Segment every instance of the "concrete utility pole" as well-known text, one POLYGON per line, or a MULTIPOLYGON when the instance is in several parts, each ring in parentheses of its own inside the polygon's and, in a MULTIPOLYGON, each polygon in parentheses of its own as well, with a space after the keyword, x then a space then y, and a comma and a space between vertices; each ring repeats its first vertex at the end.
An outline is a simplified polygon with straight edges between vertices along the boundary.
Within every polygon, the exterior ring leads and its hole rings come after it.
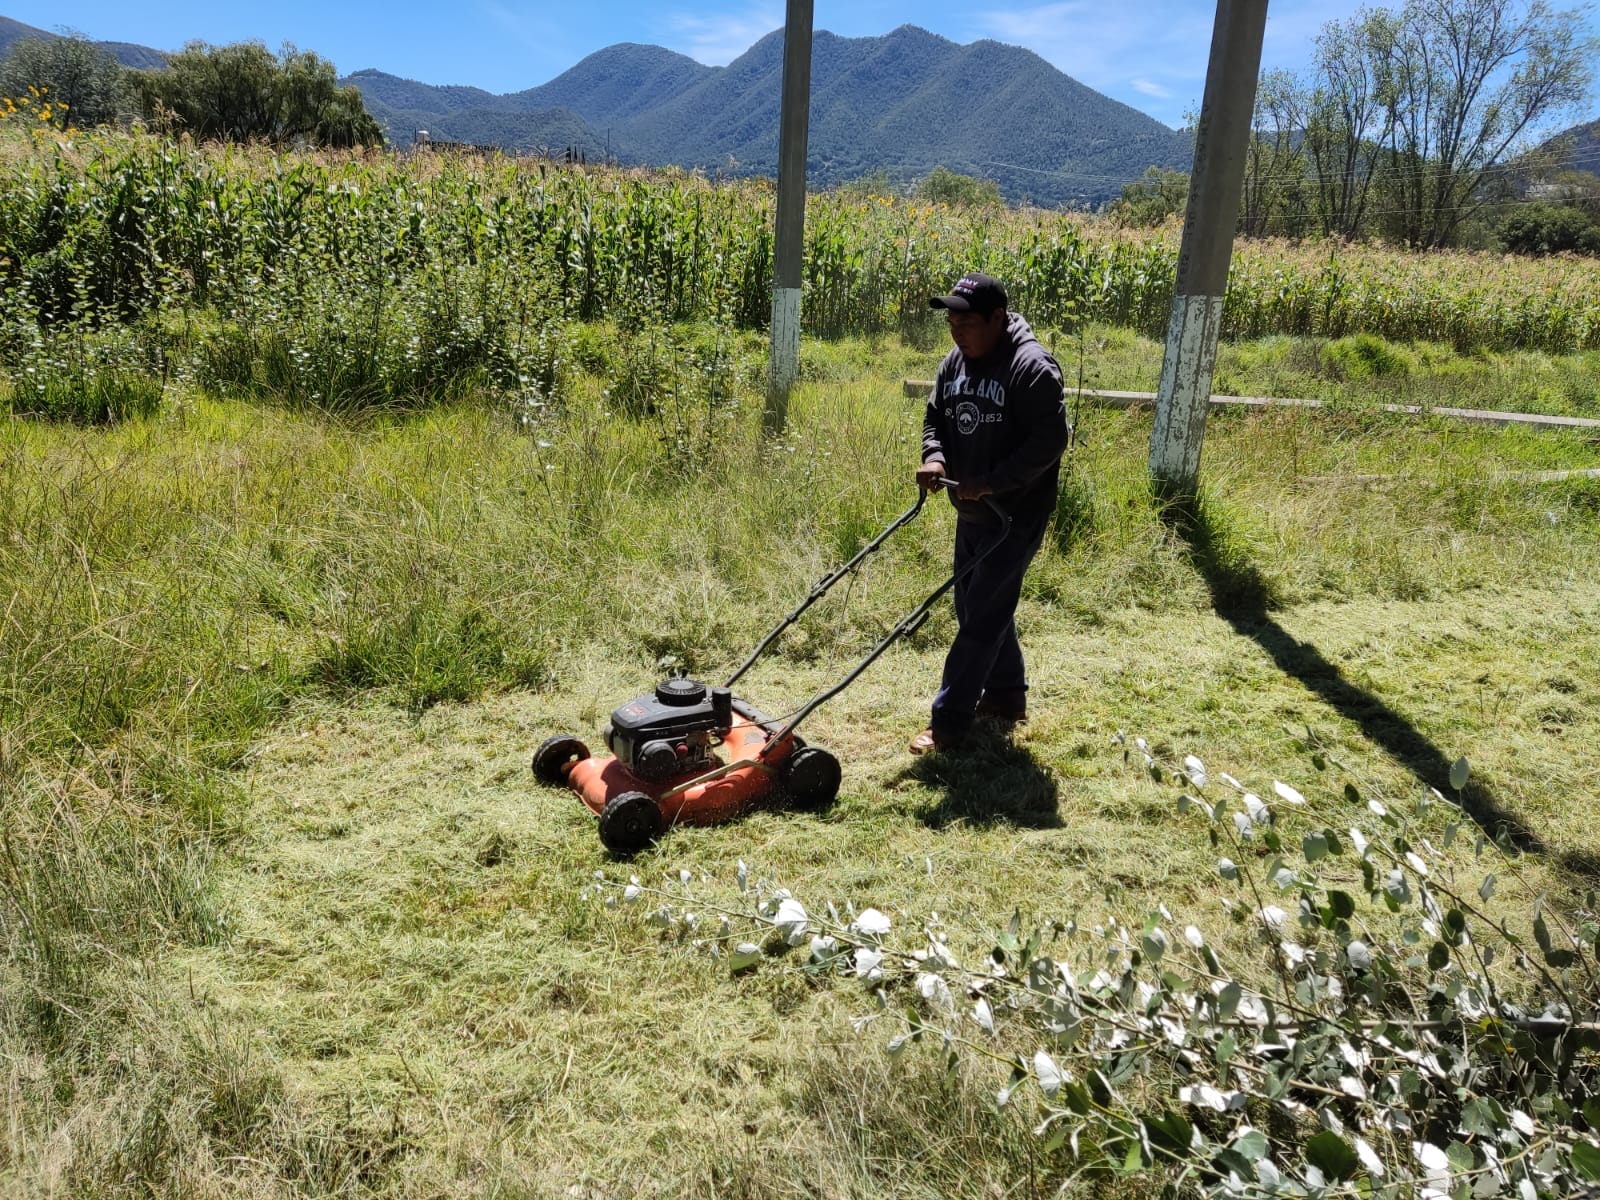
POLYGON ((1218 0, 1208 71, 1197 130, 1194 160, 1150 448, 1150 471, 1160 495, 1192 498, 1197 492, 1200 459, 1235 228, 1239 210, 1267 10, 1267 0, 1218 0))
POLYGON ((781 432, 786 422, 789 393, 798 373, 803 246, 813 14, 813 0, 787 0, 783 67, 769 379, 764 425, 769 432, 781 432))

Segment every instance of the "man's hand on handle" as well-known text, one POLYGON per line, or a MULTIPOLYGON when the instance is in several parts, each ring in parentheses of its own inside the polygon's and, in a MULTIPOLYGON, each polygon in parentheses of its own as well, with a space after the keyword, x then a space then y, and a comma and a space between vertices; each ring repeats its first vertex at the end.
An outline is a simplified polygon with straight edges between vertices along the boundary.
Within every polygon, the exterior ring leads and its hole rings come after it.
POLYGON ((950 486, 958 499, 965 501, 977 501, 993 495, 993 488, 980 480, 967 482, 963 481, 950 482, 946 480, 945 469, 943 462, 931 461, 922 464, 915 473, 915 482, 925 491, 934 490, 942 486, 950 486))

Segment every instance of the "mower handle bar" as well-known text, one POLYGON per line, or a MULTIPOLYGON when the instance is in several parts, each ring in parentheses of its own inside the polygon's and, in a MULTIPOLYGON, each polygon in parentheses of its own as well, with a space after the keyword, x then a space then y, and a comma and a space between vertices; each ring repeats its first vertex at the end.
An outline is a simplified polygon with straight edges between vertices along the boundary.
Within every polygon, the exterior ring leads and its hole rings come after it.
MULTIPOLYGON (((790 613, 761 641, 750 655, 723 684, 723 688, 731 688, 770 647, 782 633, 794 624, 806 610, 880 547, 893 534, 916 517, 923 507, 929 488, 919 488, 917 497, 913 505, 893 521, 846 563, 817 583, 802 603, 790 613)), ((941 477, 933 486, 943 486, 953 489, 960 486, 958 482, 941 477)), ((1005 520, 1005 515, 991 499, 988 504, 1005 520)))
MULTIPOLYGON (((959 571, 954 573, 887 634, 869 654, 838 683, 818 693, 790 718, 781 729, 769 733, 767 745, 779 744, 813 711, 848 687, 897 640, 914 632, 925 622, 933 605, 959 582, 970 574, 1010 536, 1012 519, 990 496, 984 501, 1000 520, 1000 531, 993 541, 959 571)), ((953 487, 960 485, 947 481, 946 486, 953 487)))
MULTIPOLYGON (((926 620, 933 605, 959 582, 970 574, 1010 536, 1012 517, 989 495, 983 500, 1000 522, 999 534, 980 553, 947 579, 883 638, 864 659, 839 682, 817 694, 776 729, 764 722, 768 730, 767 747, 779 744, 813 711, 848 687, 896 641, 916 631, 926 620)), ((928 489, 920 489, 917 501, 844 566, 819 583, 806 600, 770 634, 724 686, 729 686, 749 668, 779 634, 796 620, 802 612, 897 530, 914 518, 921 509, 928 489)), ((957 481, 941 478, 936 485, 953 489, 960 486, 957 481)))

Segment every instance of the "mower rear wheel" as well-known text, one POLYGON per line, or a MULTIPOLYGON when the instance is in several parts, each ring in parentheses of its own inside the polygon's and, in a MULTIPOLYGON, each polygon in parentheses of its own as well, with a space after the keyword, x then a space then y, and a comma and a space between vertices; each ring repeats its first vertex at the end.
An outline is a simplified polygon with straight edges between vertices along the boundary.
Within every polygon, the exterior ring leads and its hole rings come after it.
POLYGON ((582 741, 572 735, 558 735, 547 739, 537 748, 532 760, 532 770, 536 777, 546 785, 559 786, 566 783, 567 773, 571 766, 590 757, 590 751, 582 741))
POLYGON ((784 787, 797 807, 805 809, 820 809, 829 805, 836 798, 842 777, 841 765, 831 753, 820 748, 807 746, 794 751, 786 761, 783 776, 784 787))
POLYGON ((662 812, 656 800, 642 792, 630 791, 619 794, 607 802, 599 817, 599 833, 603 845, 614 854, 630 855, 651 845, 663 833, 665 825, 662 812))

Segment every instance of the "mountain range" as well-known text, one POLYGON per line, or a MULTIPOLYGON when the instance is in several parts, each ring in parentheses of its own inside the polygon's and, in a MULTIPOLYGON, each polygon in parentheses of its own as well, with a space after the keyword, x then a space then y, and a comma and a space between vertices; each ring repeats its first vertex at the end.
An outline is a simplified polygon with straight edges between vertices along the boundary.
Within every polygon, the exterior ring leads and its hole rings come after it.
MULTIPOLYGON (((963 45, 907 24, 882 37, 846 38, 818 30, 813 39, 808 175, 811 186, 826 188, 881 171, 893 185, 906 186, 938 166, 997 181, 1007 198, 1049 205, 1094 205, 1111 198, 1150 165, 1187 171, 1192 157, 1192 137, 1077 82, 1027 49, 986 40, 963 45)), ((588 160, 635 165, 676 165, 729 175, 776 175, 784 36, 777 29, 725 67, 711 67, 659 46, 623 42, 597 51, 547 83, 504 95, 469 86, 434 86, 368 68, 346 76, 392 143, 404 148, 424 129, 431 139, 500 147, 510 152, 574 150, 588 160)), ((1589 122, 1556 136, 1573 138, 1572 165, 1595 172, 1600 122, 1589 122)), ((131 43, 99 42, 126 66, 148 70, 166 62, 163 52, 131 43)), ((21 37, 59 36, 0 16, 0 56, 21 37)))
MULTIPOLYGON (((1113 196, 1151 165, 1187 170, 1193 149, 1190 137, 1075 81, 1026 49, 990 41, 962 45, 908 24, 881 37, 845 38, 820 30, 813 37, 809 171, 813 186, 827 187, 881 170, 896 184, 906 184, 938 167, 996 180, 1007 197, 1047 204, 1092 204, 1113 196)), ((386 132, 403 145, 424 128, 432 138, 496 144, 515 150, 576 148, 592 159, 607 154, 621 163, 672 164, 727 174, 773 175, 776 171, 784 36, 780 29, 764 37, 726 67, 709 67, 662 47, 627 43, 601 49, 546 84, 498 96, 473 88, 437 88, 367 69, 348 76, 386 132)))
MULTIPOLYGON (((140 45, 122 42, 100 41, 95 44, 112 54, 124 66, 135 69, 149 69, 164 66, 166 62, 166 55, 159 51, 140 45)), ((28 38, 54 39, 59 35, 0 15, 0 58, 7 53, 14 42, 28 38)))

